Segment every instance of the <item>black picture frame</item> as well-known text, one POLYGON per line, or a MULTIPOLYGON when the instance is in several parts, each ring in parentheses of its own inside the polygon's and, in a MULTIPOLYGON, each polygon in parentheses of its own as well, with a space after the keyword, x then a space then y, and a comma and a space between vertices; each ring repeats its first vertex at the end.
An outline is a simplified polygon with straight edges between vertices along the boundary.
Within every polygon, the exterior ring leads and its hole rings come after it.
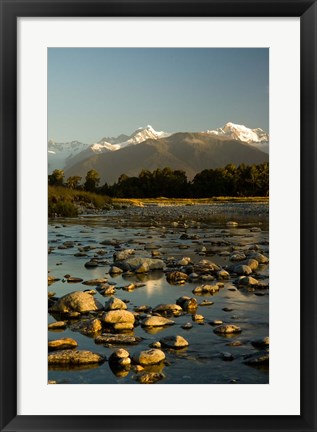
POLYGON ((1 399, 1 431, 144 431, 175 431, 179 430, 214 431, 316 431, 316 354, 317 350, 316 325, 316 209, 316 161, 317 153, 316 140, 317 100, 316 96, 317 60, 316 52, 317 40, 316 28, 317 8, 316 1, 308 0, 175 0, 171 1, 71 0, 60 1, 44 0, 39 1, 25 0, 0 0, 1 22, 1 86, 0 90, 1 100, 0 110, 1 118, 0 131, 1 135, 0 158, 1 163, 0 180, 1 219, 0 224, 0 269, 1 369, 1 381, 0 385, 1 399), (300 17, 301 73, 301 207, 300 211, 301 217, 301 307, 301 414, 285 416, 149 416, 27 416, 17 415, 17 345, 16 341, 17 327, 17 160, 17 17, 59 17, 132 16, 193 17, 202 16, 225 17, 300 17))

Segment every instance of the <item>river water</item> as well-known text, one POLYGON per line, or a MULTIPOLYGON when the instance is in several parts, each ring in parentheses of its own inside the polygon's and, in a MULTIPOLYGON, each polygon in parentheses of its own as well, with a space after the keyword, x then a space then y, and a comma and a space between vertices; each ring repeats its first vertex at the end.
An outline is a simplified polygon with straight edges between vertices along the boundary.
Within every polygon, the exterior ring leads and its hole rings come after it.
MULTIPOLYGON (((228 383, 247 384, 269 384, 269 368, 267 364, 255 367, 244 363, 246 356, 258 352, 251 342, 269 335, 269 289, 237 289, 233 283, 236 276, 223 281, 224 285, 217 294, 200 296, 191 292, 202 282, 187 282, 183 285, 172 285, 167 282, 165 273, 161 271, 151 272, 147 274, 110 276, 108 272, 113 260, 113 254, 118 247, 100 244, 106 240, 115 240, 121 249, 135 249, 135 256, 150 257, 153 247, 161 253, 160 258, 167 262, 168 258, 180 259, 188 256, 194 264, 205 258, 225 268, 232 263, 228 258, 233 251, 247 251, 254 248, 269 257, 269 245, 268 206, 232 205, 221 207, 201 206, 142 208, 111 211, 104 214, 89 215, 74 219, 57 219, 48 221, 48 244, 50 251, 48 258, 49 274, 61 279, 49 286, 49 291, 53 291, 58 298, 73 291, 83 291, 89 287, 80 283, 68 283, 64 276, 69 275, 87 280, 107 277, 110 285, 116 284, 115 296, 127 302, 128 310, 133 311, 136 306, 147 305, 153 308, 160 303, 176 303, 176 299, 184 295, 196 298, 199 304, 204 300, 213 301, 212 305, 198 306, 197 313, 204 316, 204 322, 194 322, 190 313, 171 318, 176 322, 173 326, 157 329, 147 330, 137 325, 133 333, 143 339, 138 345, 124 347, 131 355, 142 350, 149 349, 150 344, 165 336, 181 335, 189 342, 189 346, 181 350, 165 350, 166 362, 149 370, 162 372, 165 377, 156 384, 224 384, 228 383), (220 336, 213 332, 214 328, 210 323, 214 319, 239 326, 243 331, 239 334, 220 336), (132 282, 143 282, 143 286, 131 292, 120 289, 132 282), (97 268, 87 269, 84 263, 97 256, 100 262, 97 268), (79 257, 74 256, 78 249, 90 245, 87 256, 79 257), (233 220, 239 223, 236 227, 228 227, 227 222, 233 220), (193 325, 191 329, 183 329, 182 325, 189 322, 193 325), (232 309, 226 312, 223 308, 232 309)), ((99 365, 81 368, 49 367, 48 379, 61 384, 96 384, 117 383, 132 384, 137 383, 137 373, 133 368, 120 373, 112 370, 107 361, 99 365)), ((48 340, 70 337, 78 342, 78 349, 96 352, 108 358, 117 347, 109 347, 95 344, 94 339, 71 330, 69 326, 64 330, 48 331, 48 340)), ((269 264, 258 266, 253 276, 267 284, 269 275, 269 264)), ((109 298, 97 292, 95 296, 103 305, 109 298)), ((56 319, 48 313, 48 324, 56 319)))

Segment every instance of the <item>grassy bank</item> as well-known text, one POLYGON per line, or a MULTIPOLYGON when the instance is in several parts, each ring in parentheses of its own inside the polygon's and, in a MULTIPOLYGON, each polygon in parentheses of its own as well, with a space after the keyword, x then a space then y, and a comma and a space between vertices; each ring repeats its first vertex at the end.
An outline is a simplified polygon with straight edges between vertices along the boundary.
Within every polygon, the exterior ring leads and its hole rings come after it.
POLYGON ((88 210, 100 210, 106 208, 111 204, 111 200, 109 197, 89 192, 70 189, 64 187, 52 186, 48 186, 48 216, 51 217, 56 216, 75 217, 79 214, 88 210))
POLYGON ((114 205, 123 206, 121 205, 134 206, 161 205, 190 205, 201 204, 224 203, 262 203, 269 204, 269 197, 224 197, 202 198, 170 198, 160 197, 158 198, 140 198, 136 199, 128 198, 130 199, 113 198, 112 201, 114 205))

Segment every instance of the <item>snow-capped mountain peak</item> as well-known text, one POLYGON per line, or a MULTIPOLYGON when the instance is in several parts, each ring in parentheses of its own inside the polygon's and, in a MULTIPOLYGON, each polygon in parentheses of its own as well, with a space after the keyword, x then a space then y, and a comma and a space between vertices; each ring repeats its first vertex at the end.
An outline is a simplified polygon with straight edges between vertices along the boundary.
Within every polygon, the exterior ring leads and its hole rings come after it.
POLYGON ((141 127, 137 129, 129 136, 121 135, 115 138, 105 138, 97 143, 91 145, 90 147, 93 152, 101 153, 108 150, 113 151, 119 150, 125 147, 141 143, 149 139, 157 139, 170 136, 171 134, 161 131, 160 132, 156 131, 150 124, 145 127, 141 127))
POLYGON ((265 131, 260 128, 251 129, 243 125, 239 125, 231 122, 227 122, 222 128, 218 128, 214 130, 209 130, 205 132, 215 135, 224 136, 232 139, 236 139, 250 144, 259 143, 269 143, 269 135, 265 131))

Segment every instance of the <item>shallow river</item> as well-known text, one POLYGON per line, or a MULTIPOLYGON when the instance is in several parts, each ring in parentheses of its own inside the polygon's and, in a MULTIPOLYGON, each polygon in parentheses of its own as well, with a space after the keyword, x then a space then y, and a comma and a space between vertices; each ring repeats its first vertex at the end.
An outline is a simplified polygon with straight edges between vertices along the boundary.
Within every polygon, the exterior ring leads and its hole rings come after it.
MULTIPOLYGON (((141 342, 134 346, 123 346, 130 354, 149 349, 150 344, 168 335, 181 335, 189 342, 189 346, 181 350, 164 350, 167 360, 159 366, 154 366, 149 370, 162 372, 165 377, 156 384, 185 384, 269 383, 269 368, 267 364, 255 367, 244 363, 245 357, 258 351, 250 342, 269 335, 269 289, 237 289, 233 283, 237 276, 222 281, 224 285, 217 294, 200 296, 191 292, 202 282, 187 282, 182 285, 172 285, 167 282, 165 273, 161 271, 151 272, 147 274, 127 276, 110 276, 108 272, 113 260, 113 253, 119 248, 112 245, 101 245, 102 241, 115 239, 122 249, 135 249, 135 256, 150 257, 153 250, 158 250, 164 262, 171 256, 177 260, 188 256, 194 264, 205 258, 225 268, 232 263, 229 258, 232 251, 247 251, 254 248, 268 257, 269 249, 268 212, 252 212, 252 204, 247 211, 239 210, 236 215, 223 211, 214 213, 211 206, 196 206, 173 209, 169 208, 121 210, 112 211, 102 215, 88 215, 82 218, 49 220, 48 243, 50 250, 48 257, 49 274, 61 279, 50 285, 48 290, 54 292, 57 298, 73 291, 83 291, 89 287, 79 283, 68 283, 64 276, 68 274, 86 280, 107 277, 110 285, 116 284, 115 296, 127 302, 128 310, 133 311, 136 306, 147 305, 153 308, 161 303, 175 303, 178 298, 184 295, 197 298, 198 304, 205 300, 213 301, 213 305, 199 306, 196 313, 204 316, 204 322, 194 322, 190 313, 171 318, 176 322, 173 326, 149 330, 140 326, 135 327, 134 334, 142 338, 141 342), (239 334, 220 336, 213 331, 214 327, 209 323, 215 319, 240 326, 243 331, 239 334), (132 282, 144 282, 143 286, 131 292, 120 289, 132 282), (87 269, 84 263, 97 256, 100 261, 98 268, 87 269), (86 251, 87 256, 75 257, 79 247, 91 246, 90 250, 86 251), (227 222, 233 220, 239 222, 237 227, 228 227, 227 222), (182 325, 189 322, 193 324, 192 328, 183 330, 182 325), (64 242, 75 242, 71 245, 64 246, 64 242), (229 312, 222 309, 229 308, 229 312), (242 343, 232 345, 238 341, 242 343)), ((107 361, 100 365, 82 368, 49 367, 48 379, 61 384, 136 383, 137 372, 132 368, 121 373, 112 372, 107 361)), ((99 353, 108 358, 117 347, 106 347, 95 343, 93 338, 68 329, 48 332, 48 340, 70 337, 78 342, 78 349, 99 353)), ((261 282, 268 283, 269 267, 266 263, 258 267, 252 275, 261 282)), ((97 292, 95 296, 103 305, 110 298, 97 292)), ((48 313, 48 324, 56 319, 48 313)))

